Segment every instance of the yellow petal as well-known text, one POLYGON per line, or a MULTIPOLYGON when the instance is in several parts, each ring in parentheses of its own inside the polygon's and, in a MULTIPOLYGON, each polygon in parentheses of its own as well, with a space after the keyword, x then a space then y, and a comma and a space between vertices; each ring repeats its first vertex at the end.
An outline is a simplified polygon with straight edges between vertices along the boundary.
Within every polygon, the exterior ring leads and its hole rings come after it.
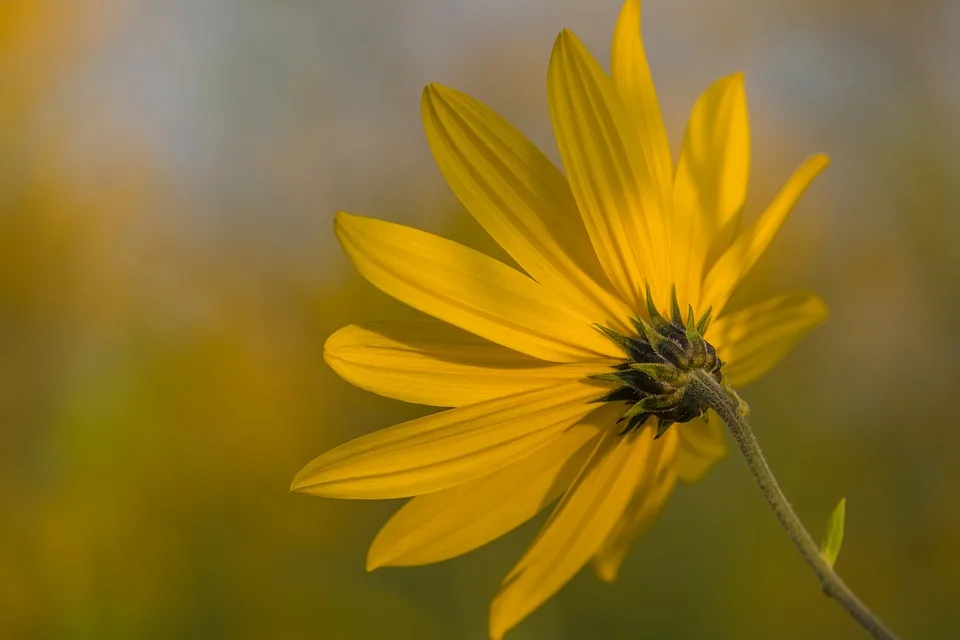
POLYGON ((782 295, 718 319, 708 329, 708 339, 716 346, 719 356, 724 362, 723 373, 732 386, 741 386, 759 377, 785 356, 794 344, 807 332, 827 319, 828 313, 825 303, 815 294, 806 292, 795 292, 782 295))
POLYGON ((747 193, 750 164, 750 141, 747 105, 742 74, 738 73, 720 79, 703 92, 694 106, 686 131, 676 178, 678 191, 690 196, 704 219, 707 234, 712 235, 741 210, 747 193))
POLYGON ((441 407, 457 407, 570 381, 609 369, 615 361, 602 359, 568 364, 550 364, 495 344, 442 322, 429 321, 376 322, 347 326, 334 333, 325 343, 324 360, 344 379, 354 385, 384 396, 408 402, 441 407))
POLYGON ((574 484, 564 496, 548 522, 526 553, 505 580, 491 607, 490 634, 497 640, 566 584, 597 550, 621 517, 642 474, 651 445, 653 434, 651 429, 643 429, 629 436, 620 437, 615 429, 609 429, 599 443, 592 457, 574 484))
POLYGON ((387 294, 427 314, 501 345, 544 360, 556 362, 572 362, 601 355, 618 356, 618 350, 591 325, 592 320, 574 314, 529 277, 481 253, 435 235, 401 225, 339 212, 335 221, 335 231, 345 251, 365 278, 387 294))
POLYGON ((423 91, 422 113, 426 134, 438 165, 452 189, 475 218, 523 269, 548 290, 561 294, 595 320, 609 326, 629 327, 630 312, 621 301, 597 284, 607 280, 585 238, 585 231, 567 182, 561 172, 524 136, 482 103, 450 88, 432 84, 423 91))
POLYGON ((614 32, 611 55, 611 75, 635 125, 646 162, 659 191, 660 205, 664 208, 671 193, 673 174, 671 153, 641 35, 641 2, 637 0, 627 0, 622 7, 614 32))
MULTIPOLYGON (((557 39, 549 65, 548 96, 554 131, 567 176, 591 241, 603 268, 615 288, 633 309, 641 308, 641 290, 646 279, 654 291, 668 294, 667 275, 669 256, 663 218, 650 172, 647 167, 635 128, 613 83, 572 33, 564 30, 557 39)), ((666 298, 656 301, 665 305, 666 298)))
MULTIPOLYGON (((717 81, 702 94, 695 105, 688 124, 678 165, 674 190, 673 243, 674 270, 679 298, 697 307, 702 273, 709 250, 720 233, 728 234, 737 226, 731 223, 741 212, 747 193, 750 159, 749 124, 742 75, 738 73, 717 81)), ((733 237, 727 237, 725 249, 733 237)))
POLYGON ((461 555, 488 543, 527 521, 562 494, 574 480, 595 447, 600 431, 596 425, 587 422, 572 428, 538 451, 518 462, 480 479, 445 490, 413 498, 390 519, 378 534, 368 553, 367 570, 384 566, 410 566, 437 562, 461 555))
POLYGON ((644 470, 626 510, 593 558, 593 565, 598 577, 607 582, 613 582, 632 544, 658 516, 662 507, 672 492, 677 476, 678 434, 675 425, 661 438, 652 442, 644 462, 644 470))
POLYGON ((680 425, 676 425, 671 428, 678 428, 679 446, 677 461, 677 475, 680 480, 690 483, 699 481, 715 463, 727 455, 727 447, 725 439, 725 427, 721 419, 715 414, 711 413, 709 423, 702 418, 680 425))
POLYGON ((366 435, 332 449, 309 463, 294 479, 291 489, 324 497, 360 499, 384 499, 414 496, 441 490, 471 481, 518 461, 547 444, 596 407, 590 403, 604 391, 589 381, 576 381, 449 410, 407 422, 366 435))
POLYGON ((735 240, 728 250, 720 257, 709 273, 704 283, 703 308, 712 307, 714 316, 718 315, 729 299, 736 287, 766 249, 797 201, 812 181, 830 163, 827 155, 817 154, 806 160, 784 186, 761 216, 735 240))

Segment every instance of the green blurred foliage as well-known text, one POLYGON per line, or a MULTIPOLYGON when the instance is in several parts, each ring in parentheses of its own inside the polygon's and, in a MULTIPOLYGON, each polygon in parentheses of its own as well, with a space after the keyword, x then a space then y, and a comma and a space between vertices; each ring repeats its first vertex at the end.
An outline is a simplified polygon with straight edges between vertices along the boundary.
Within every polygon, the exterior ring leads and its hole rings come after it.
MULTIPOLYGON (((427 79, 449 82, 486 98, 552 152, 541 83, 553 25, 576 27, 600 54, 618 5, 567 2, 524 15, 528 21, 501 34, 500 47, 468 47, 443 68, 433 61, 453 53, 386 37, 401 10, 382 18, 343 2, 306 9, 241 2, 214 16, 238 27, 227 76, 199 101, 221 99, 229 111, 198 111, 199 127, 222 131, 229 179, 211 182, 170 160, 170 150, 114 119, 117 90, 76 111, 63 87, 100 86, 88 68, 115 60, 119 41, 133 54, 157 24, 143 2, 9 0, 0 6, 0 186, 0 636, 14 638, 485 638, 487 602, 536 530, 537 522, 464 558, 431 567, 363 572, 365 547, 396 504, 337 503, 287 493, 293 474, 314 455, 350 437, 427 412, 361 392, 336 378, 322 362, 323 341, 346 322, 416 315, 360 282, 334 244, 329 224, 337 206, 418 225, 505 258, 444 189, 417 130, 418 88, 427 79), (308 18, 348 50, 341 55, 317 56, 308 18), (315 67, 332 73, 296 94, 315 67), (313 106, 285 127, 273 110, 292 118, 301 102, 313 106), (397 137, 366 139, 387 121, 397 137), (281 13, 273 31, 248 26, 281 13), (240 108, 268 94, 267 111, 240 108)), ((952 638, 959 626, 960 440, 955 408, 960 343, 952 320, 960 310, 957 204, 960 167, 944 141, 959 140, 957 109, 939 89, 936 61, 950 53, 927 47, 923 28, 937 3, 790 3, 776 28, 788 33, 793 22, 827 41, 841 31, 845 43, 887 34, 885 69, 908 82, 897 88, 865 81, 851 90, 879 103, 900 102, 896 127, 847 122, 844 136, 832 129, 838 103, 810 100, 786 109, 750 84, 755 160, 748 216, 755 214, 806 152, 832 152, 834 165, 810 193, 734 302, 741 305, 790 287, 813 287, 830 303, 833 318, 772 373, 743 392, 772 465, 803 518, 816 532, 841 494, 852 502, 838 571, 904 638, 952 638), (807 119, 827 124, 796 132, 807 119)), ((698 485, 680 488, 662 517, 635 548, 615 586, 602 585, 585 571, 510 638, 850 638, 859 632, 827 601, 765 507, 741 462, 733 455, 698 485)), ((725 59, 762 60, 772 47, 753 3, 742 0, 735 44, 710 27, 692 1, 677 10, 647 2, 660 18, 689 11, 690 33, 712 33, 725 59)), ((704 49, 655 71, 666 105, 675 150, 686 110, 697 92, 683 64, 711 59, 704 49)), ((450 41, 474 28, 438 5, 419 1, 417 12, 450 20, 450 41)), ((833 72, 825 58, 812 58, 803 79, 833 72)), ((177 69, 171 89, 189 93, 177 69)), ((171 13, 192 16, 187 2, 171 13)))

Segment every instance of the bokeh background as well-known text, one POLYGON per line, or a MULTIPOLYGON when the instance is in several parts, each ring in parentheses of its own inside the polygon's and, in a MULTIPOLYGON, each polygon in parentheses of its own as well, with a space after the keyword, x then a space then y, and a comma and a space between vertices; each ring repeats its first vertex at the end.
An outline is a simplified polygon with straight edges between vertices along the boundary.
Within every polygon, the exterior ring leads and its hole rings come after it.
MULTIPOLYGON (((496 252, 442 182, 423 139, 419 117, 420 88, 431 80, 455 86, 489 102, 555 157, 545 99, 545 69, 555 33, 570 26, 605 64, 619 0, 532 2, 174 0, 5 0, 0 6, 0 610, 2 638, 485 638, 487 606, 500 580, 535 532, 532 525, 468 556, 431 567, 364 572, 364 549, 396 504, 333 502, 287 493, 291 476, 319 452, 351 437, 426 412, 353 389, 321 362, 324 338, 344 323, 411 314, 360 281, 335 244, 330 221, 338 208, 408 223, 496 252)), ((956 396, 960 380, 960 43, 960 5, 952 0, 767 1, 648 0, 643 12, 647 47, 675 151, 693 100, 714 77, 745 71, 753 136, 753 180, 747 211, 756 213, 805 155, 824 150, 834 158, 737 297, 740 304, 791 287, 816 288, 832 307, 832 319, 768 376, 743 391, 772 464, 799 512, 817 536, 838 498, 848 498, 847 536, 838 567, 857 592, 907 639, 956 637, 960 626, 960 427, 956 396)), ((586 572, 508 637, 512 639, 637 638, 856 638, 860 632, 828 601, 775 522, 739 458, 731 455, 700 485, 680 487, 662 517, 634 549, 617 584, 607 587, 586 572)))

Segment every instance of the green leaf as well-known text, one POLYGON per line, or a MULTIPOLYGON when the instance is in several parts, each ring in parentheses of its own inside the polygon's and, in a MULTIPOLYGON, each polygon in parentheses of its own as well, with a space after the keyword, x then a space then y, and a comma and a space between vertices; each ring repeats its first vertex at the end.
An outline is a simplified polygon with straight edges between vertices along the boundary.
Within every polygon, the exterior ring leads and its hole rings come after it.
POLYGON ((833 567, 836 561, 840 551, 844 534, 845 510, 845 498, 842 498, 833 511, 827 523, 827 530, 821 544, 821 554, 828 564, 833 567))

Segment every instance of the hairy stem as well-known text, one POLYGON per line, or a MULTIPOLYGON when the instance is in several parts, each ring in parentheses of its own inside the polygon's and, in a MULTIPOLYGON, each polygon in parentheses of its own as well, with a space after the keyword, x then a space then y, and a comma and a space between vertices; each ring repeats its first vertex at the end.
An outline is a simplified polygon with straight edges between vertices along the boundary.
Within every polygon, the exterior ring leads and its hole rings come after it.
POLYGON ((779 486, 762 453, 758 443, 745 417, 740 400, 705 372, 698 372, 692 386, 702 403, 716 411, 728 426, 739 446, 755 479, 771 508, 804 559, 817 576, 825 594, 838 602, 867 632, 873 638, 879 640, 897 640, 897 636, 856 596, 821 555, 818 546, 803 525, 779 486))

